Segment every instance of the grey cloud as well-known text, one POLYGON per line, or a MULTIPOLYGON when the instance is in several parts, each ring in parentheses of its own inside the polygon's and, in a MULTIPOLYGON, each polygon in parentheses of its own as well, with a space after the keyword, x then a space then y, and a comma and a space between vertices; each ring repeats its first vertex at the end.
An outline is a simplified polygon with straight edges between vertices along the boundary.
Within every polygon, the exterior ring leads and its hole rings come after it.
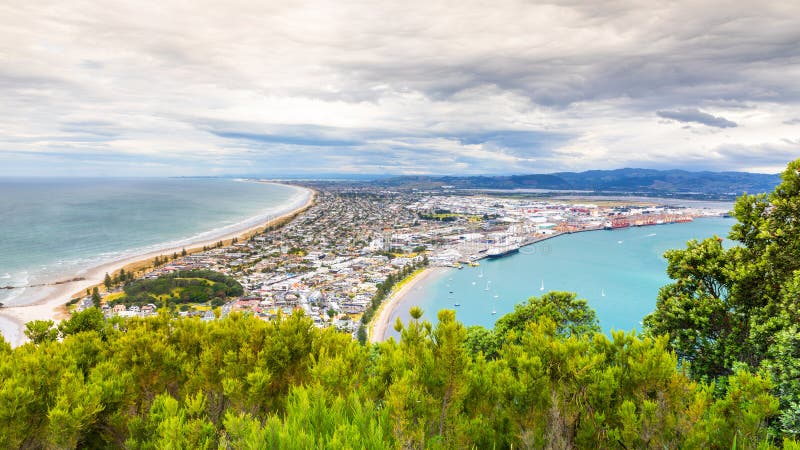
MULTIPOLYGON (((641 107, 668 106, 712 100, 760 100, 779 97, 798 99, 800 92, 791 77, 775 76, 773 69, 787 65, 798 66, 800 32, 788 14, 800 12, 738 6, 722 16, 716 8, 694 6, 679 2, 646 8, 636 8, 624 2, 587 5, 583 2, 560 2, 561 10, 554 11, 527 4, 518 4, 507 32, 519 32, 518 40, 508 40, 500 26, 493 27, 490 16, 468 35, 455 32, 445 40, 410 39, 401 46, 392 41, 382 52, 333 64, 355 75, 351 89, 371 83, 389 83, 398 89, 411 88, 437 99, 445 99, 459 92, 484 86, 494 86, 526 96, 537 104, 562 108, 576 102, 625 97, 644 103, 641 107), (551 33, 559 38, 544 39, 533 31, 536 14, 549 14, 575 18, 568 21, 539 24, 543 34, 551 33), (457 44, 462 52, 450 51, 457 44), (527 21, 532 23, 530 29, 523 28, 527 21), (495 46, 487 45, 494 40, 499 43, 495 46)), ((450 20, 456 25, 466 21, 467 12, 454 12, 450 20)), ((417 30, 421 37, 437 34, 438 28, 417 30)))
MULTIPOLYGON (((35 152, 66 143, 99 151, 140 153, 143 160, 159 155, 198 158, 196 168, 217 168, 216 160, 235 161, 239 171, 249 157, 263 166, 300 165, 309 170, 384 167, 401 171, 425 172, 443 168, 470 173, 574 169, 571 164, 624 166, 692 154, 696 148, 717 148, 735 141, 765 142, 797 137, 785 125, 800 124, 791 114, 800 102, 800 85, 792 75, 800 69, 800 5, 792 2, 733 2, 721 14, 719 4, 679 0, 645 5, 627 0, 600 2, 553 0, 544 3, 510 0, 501 8, 466 1, 457 8, 440 1, 380 2, 367 8, 361 2, 245 2, 232 7, 205 0, 188 3, 164 0, 156 15, 132 1, 112 0, 112 7, 98 8, 89 0, 44 0, 0 5, 0 95, 0 151, 23 147, 35 152), (679 130, 667 139, 642 127, 655 127, 652 111, 667 119, 710 126, 679 130), (732 120, 702 112, 707 110, 723 116, 746 108, 757 109, 760 119, 738 129, 732 120), (424 20, 430 17, 447 17, 446 21, 424 20)), ((708 164, 736 164, 720 156, 708 164)))
POLYGON ((684 108, 686 109, 657 111, 656 114, 661 117, 678 121, 683 122, 699 123, 707 126, 721 128, 732 128, 737 126, 737 123, 733 122, 722 117, 714 116, 694 108, 684 108))
POLYGON ((361 142, 356 140, 349 140, 330 138, 322 136, 315 136, 305 133, 302 135, 291 135, 256 133, 232 132, 224 132, 213 132, 217 136, 230 139, 241 139, 265 143, 270 143, 305 146, 320 147, 340 147, 361 145, 361 142))
POLYGON ((774 168, 766 172, 777 173, 783 170, 787 163, 797 158, 797 145, 784 142, 774 143, 749 145, 737 144, 723 144, 708 150, 694 152, 682 155, 680 163, 676 163, 675 158, 668 154, 662 154, 655 158, 641 159, 633 159, 632 164, 637 167, 659 169, 667 167, 695 171, 747 171, 756 168, 774 168))

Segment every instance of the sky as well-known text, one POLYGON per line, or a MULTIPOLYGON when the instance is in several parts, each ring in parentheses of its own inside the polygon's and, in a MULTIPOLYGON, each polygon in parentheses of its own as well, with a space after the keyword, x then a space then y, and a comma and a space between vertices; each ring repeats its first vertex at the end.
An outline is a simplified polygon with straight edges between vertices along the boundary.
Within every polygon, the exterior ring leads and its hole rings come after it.
POLYGON ((326 174, 515 174, 631 167, 776 173, 800 155, 800 3, 789 1, 499 1, 276 1, 152 1, 6 0, 0 3, 0 176, 146 176, 326 174))

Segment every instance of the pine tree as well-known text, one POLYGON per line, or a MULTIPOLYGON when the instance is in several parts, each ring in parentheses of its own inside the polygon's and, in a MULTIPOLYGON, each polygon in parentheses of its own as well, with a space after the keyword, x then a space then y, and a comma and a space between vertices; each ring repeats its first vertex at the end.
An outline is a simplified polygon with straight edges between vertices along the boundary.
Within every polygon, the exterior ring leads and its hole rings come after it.
POLYGON ((98 287, 94 287, 92 291, 92 295, 91 295, 94 305, 99 305, 101 301, 101 297, 100 296, 98 287))

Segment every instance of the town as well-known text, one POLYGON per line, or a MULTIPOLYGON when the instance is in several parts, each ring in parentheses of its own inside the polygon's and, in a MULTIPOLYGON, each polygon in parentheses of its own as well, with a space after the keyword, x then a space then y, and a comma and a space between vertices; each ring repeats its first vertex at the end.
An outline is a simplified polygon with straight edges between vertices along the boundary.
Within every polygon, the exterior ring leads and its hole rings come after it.
MULTIPOLYGON (((238 310, 268 320, 300 309, 320 327, 334 327, 355 335, 361 325, 360 319, 383 282, 393 274, 410 273, 408 268, 426 265, 459 268, 465 265, 478 265, 482 259, 504 257, 525 245, 567 233, 690 221, 698 217, 724 214, 725 211, 666 206, 650 202, 602 202, 533 198, 519 198, 445 192, 398 192, 382 190, 324 189, 316 187, 314 204, 288 223, 226 246, 219 245, 193 253, 158 258, 151 269, 137 276, 146 280, 185 270, 212 270, 235 278, 244 289, 244 294, 219 306, 216 312, 208 304, 185 307, 175 313, 184 316, 198 316, 210 321, 238 310)), ((156 314, 159 304, 129 305, 100 302, 106 315, 141 316, 156 314)), ((77 303, 77 311, 94 305, 90 296, 77 303)), ((118 287, 106 294, 106 298, 120 291, 118 287)))

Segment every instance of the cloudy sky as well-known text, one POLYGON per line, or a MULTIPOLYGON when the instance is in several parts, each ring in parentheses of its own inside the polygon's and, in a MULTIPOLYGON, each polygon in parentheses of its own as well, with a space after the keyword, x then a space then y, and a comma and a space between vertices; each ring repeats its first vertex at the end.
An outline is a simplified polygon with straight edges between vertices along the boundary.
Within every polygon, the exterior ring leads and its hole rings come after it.
POLYGON ((800 3, 787 1, 550 1, 318 1, 153 1, 5 0, 0 5, 0 175, 176 175, 360 173, 453 174, 527 173, 629 167, 778 172, 789 160, 800 157, 800 3))

